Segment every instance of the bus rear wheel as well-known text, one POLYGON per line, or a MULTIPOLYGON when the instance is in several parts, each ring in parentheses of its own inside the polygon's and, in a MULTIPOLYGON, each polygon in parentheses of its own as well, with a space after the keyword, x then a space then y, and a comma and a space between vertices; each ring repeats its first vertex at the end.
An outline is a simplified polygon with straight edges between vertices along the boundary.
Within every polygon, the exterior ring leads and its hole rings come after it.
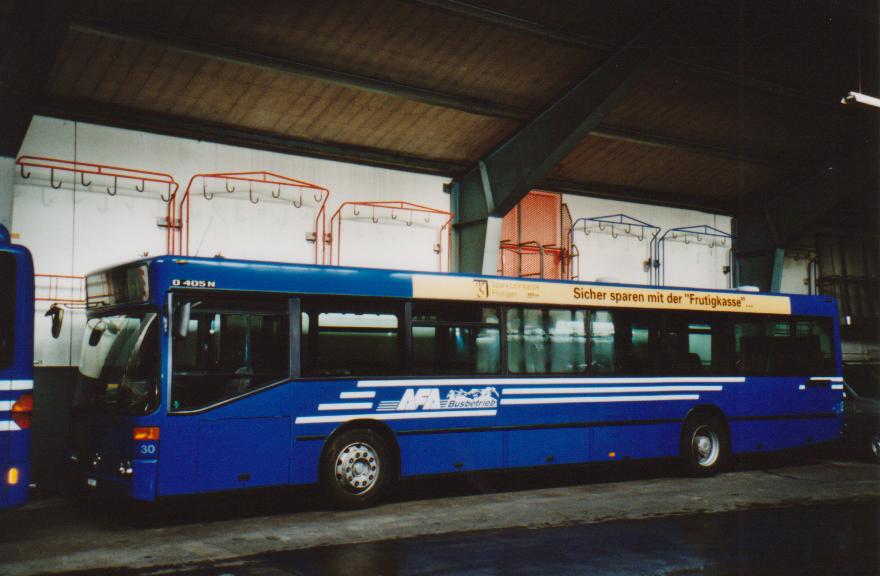
POLYGON ((697 415, 690 418, 686 421, 682 434, 681 445, 681 454, 685 467, 690 474, 700 476, 709 476, 718 472, 726 462, 728 454, 728 439, 726 431, 721 421, 717 417, 697 415))
POLYGON ((368 506, 379 500, 388 486, 391 475, 391 463, 390 452, 386 443, 378 434, 368 429, 355 429, 338 434, 327 446, 321 465, 320 481, 325 494, 333 505, 343 508, 356 508, 368 506))

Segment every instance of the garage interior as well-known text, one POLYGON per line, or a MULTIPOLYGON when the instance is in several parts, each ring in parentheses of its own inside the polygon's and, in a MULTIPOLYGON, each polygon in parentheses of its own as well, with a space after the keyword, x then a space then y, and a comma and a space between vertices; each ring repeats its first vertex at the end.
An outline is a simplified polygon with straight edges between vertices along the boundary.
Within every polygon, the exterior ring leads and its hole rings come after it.
POLYGON ((84 316, 82 276, 95 269, 144 255, 187 254, 326 264, 724 289, 753 285, 762 291, 830 295, 838 300, 845 361, 856 363, 880 362, 880 289, 878 285, 880 108, 858 102, 850 93, 880 96, 879 19, 877 2, 650 1, 532 0, 127 1, 99 0, 51 1, 5 0, 0 7, 0 221, 33 253, 38 276, 36 401, 47 409, 34 415, 35 477, 51 486, 61 460, 84 316), (65 306, 69 320, 60 339, 52 338, 45 313, 53 305, 65 306))

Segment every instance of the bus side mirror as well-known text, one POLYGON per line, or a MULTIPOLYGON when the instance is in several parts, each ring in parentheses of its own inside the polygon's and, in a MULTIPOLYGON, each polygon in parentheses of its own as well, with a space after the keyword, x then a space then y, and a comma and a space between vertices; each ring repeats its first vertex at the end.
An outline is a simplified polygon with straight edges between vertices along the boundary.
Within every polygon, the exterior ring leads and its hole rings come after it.
POLYGON ((173 324, 174 336, 180 339, 184 339, 188 336, 192 302, 186 302, 176 306, 174 313, 173 324))
POLYGON ((54 339, 58 339, 59 338, 63 323, 64 311, 58 304, 53 304, 44 315, 44 317, 51 317, 51 334, 54 339))

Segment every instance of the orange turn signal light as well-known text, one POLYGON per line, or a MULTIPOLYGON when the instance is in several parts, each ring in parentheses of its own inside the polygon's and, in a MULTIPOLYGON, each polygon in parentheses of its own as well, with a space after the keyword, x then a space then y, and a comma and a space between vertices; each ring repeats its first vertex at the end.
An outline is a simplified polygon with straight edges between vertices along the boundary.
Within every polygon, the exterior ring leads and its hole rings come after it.
POLYGON ((137 441, 158 441, 160 438, 160 427, 137 427, 133 429, 133 439, 137 441))
POLYGON ((12 407, 12 413, 23 412, 33 412, 33 398, 32 394, 23 394, 15 402, 12 407))
POLYGON ((12 467, 8 469, 6 481, 7 479, 7 485, 12 486, 17 485, 19 481, 19 469, 15 467, 12 467))
POLYGON ((16 401, 11 408, 13 422, 21 429, 24 430, 29 429, 31 425, 31 419, 33 408, 33 398, 32 394, 22 394, 16 401))

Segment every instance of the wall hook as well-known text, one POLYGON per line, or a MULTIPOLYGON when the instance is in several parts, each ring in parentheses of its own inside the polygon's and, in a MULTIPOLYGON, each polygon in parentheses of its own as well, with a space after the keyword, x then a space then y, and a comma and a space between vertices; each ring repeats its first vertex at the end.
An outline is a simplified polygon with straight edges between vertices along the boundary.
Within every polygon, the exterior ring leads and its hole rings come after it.
POLYGON ((281 185, 279 184, 277 188, 270 191, 273 198, 277 199, 280 198, 281 194, 281 185))
POLYGON ((430 223, 431 219, 431 218, 430 214, 426 216, 424 220, 426 224, 427 223, 430 223))
POLYGON ((354 216, 359 216, 360 214, 360 212, 357 205, 356 204, 353 208, 353 212, 354 216))
POLYGON ((249 199, 252 204, 258 204, 260 201, 259 197, 255 200, 254 198, 252 185, 249 184, 249 199))
POLYGON ((227 193, 234 193, 236 188, 233 185, 230 189, 229 181, 227 178, 225 181, 225 186, 227 193))
POLYGON ((141 193, 144 191, 145 187, 145 180, 142 180, 141 183, 140 187, 136 186, 135 185, 135 190, 140 193, 141 193))
MULTIPOLYGON (((294 199, 293 203, 295 208, 301 208, 303 204, 302 191, 300 188, 299 203, 297 203, 294 199)), ((279 189, 280 191, 280 186, 279 189)))
POLYGON ((645 236, 645 230, 643 226, 641 229, 640 227, 640 233, 639 240, 640 242, 644 240, 645 236))
POLYGON ((600 222, 598 227, 600 231, 604 231, 605 228, 604 223, 600 222))
POLYGON ((627 225, 625 231, 625 232, 627 235, 631 233, 631 225, 627 225))
POLYGON ((375 214, 375 206, 374 208, 373 206, 371 219, 374 224, 378 223, 379 221, 375 214))
POLYGON ((619 235, 615 233, 615 228, 613 222, 611 225, 611 236, 613 239, 617 239, 619 235))
POLYGON ((31 172, 25 173, 25 168, 24 164, 20 164, 20 172, 23 179, 27 179, 31 176, 31 172))
POLYGON ((210 201, 214 196, 214 194, 213 193, 209 194, 207 193, 206 188, 206 181, 203 177, 203 195, 205 199, 210 201))
POLYGON ((172 197, 171 189, 172 185, 169 181, 168 186, 168 195, 167 199, 164 195, 165 194, 160 194, 160 197, 163 202, 168 203, 171 201, 172 197))
POLYGON ((91 186, 92 182, 90 180, 87 184, 85 181, 85 177, 84 179, 85 172, 80 172, 81 178, 81 183, 84 188, 87 188, 91 186))
POLYGON ((114 175, 114 182, 113 189, 112 193, 111 190, 109 186, 107 188, 107 194, 111 196, 113 196, 117 195, 118 190, 117 189, 118 181, 118 177, 114 175))
POLYGON ((63 182, 59 180, 58 184, 56 186, 54 179, 54 169, 50 169, 50 184, 53 189, 56 189, 60 188, 63 182))
POLYGON ((320 202, 323 198, 323 191, 318 191, 317 195, 316 196, 313 192, 313 196, 315 203, 320 202))
POLYGON ((407 222, 406 223, 407 227, 412 226, 413 222, 413 212, 411 211, 409 211, 409 218, 407 222))
POLYGON ((721 245, 724 246, 726 245, 726 238, 722 238, 721 241, 721 245))

